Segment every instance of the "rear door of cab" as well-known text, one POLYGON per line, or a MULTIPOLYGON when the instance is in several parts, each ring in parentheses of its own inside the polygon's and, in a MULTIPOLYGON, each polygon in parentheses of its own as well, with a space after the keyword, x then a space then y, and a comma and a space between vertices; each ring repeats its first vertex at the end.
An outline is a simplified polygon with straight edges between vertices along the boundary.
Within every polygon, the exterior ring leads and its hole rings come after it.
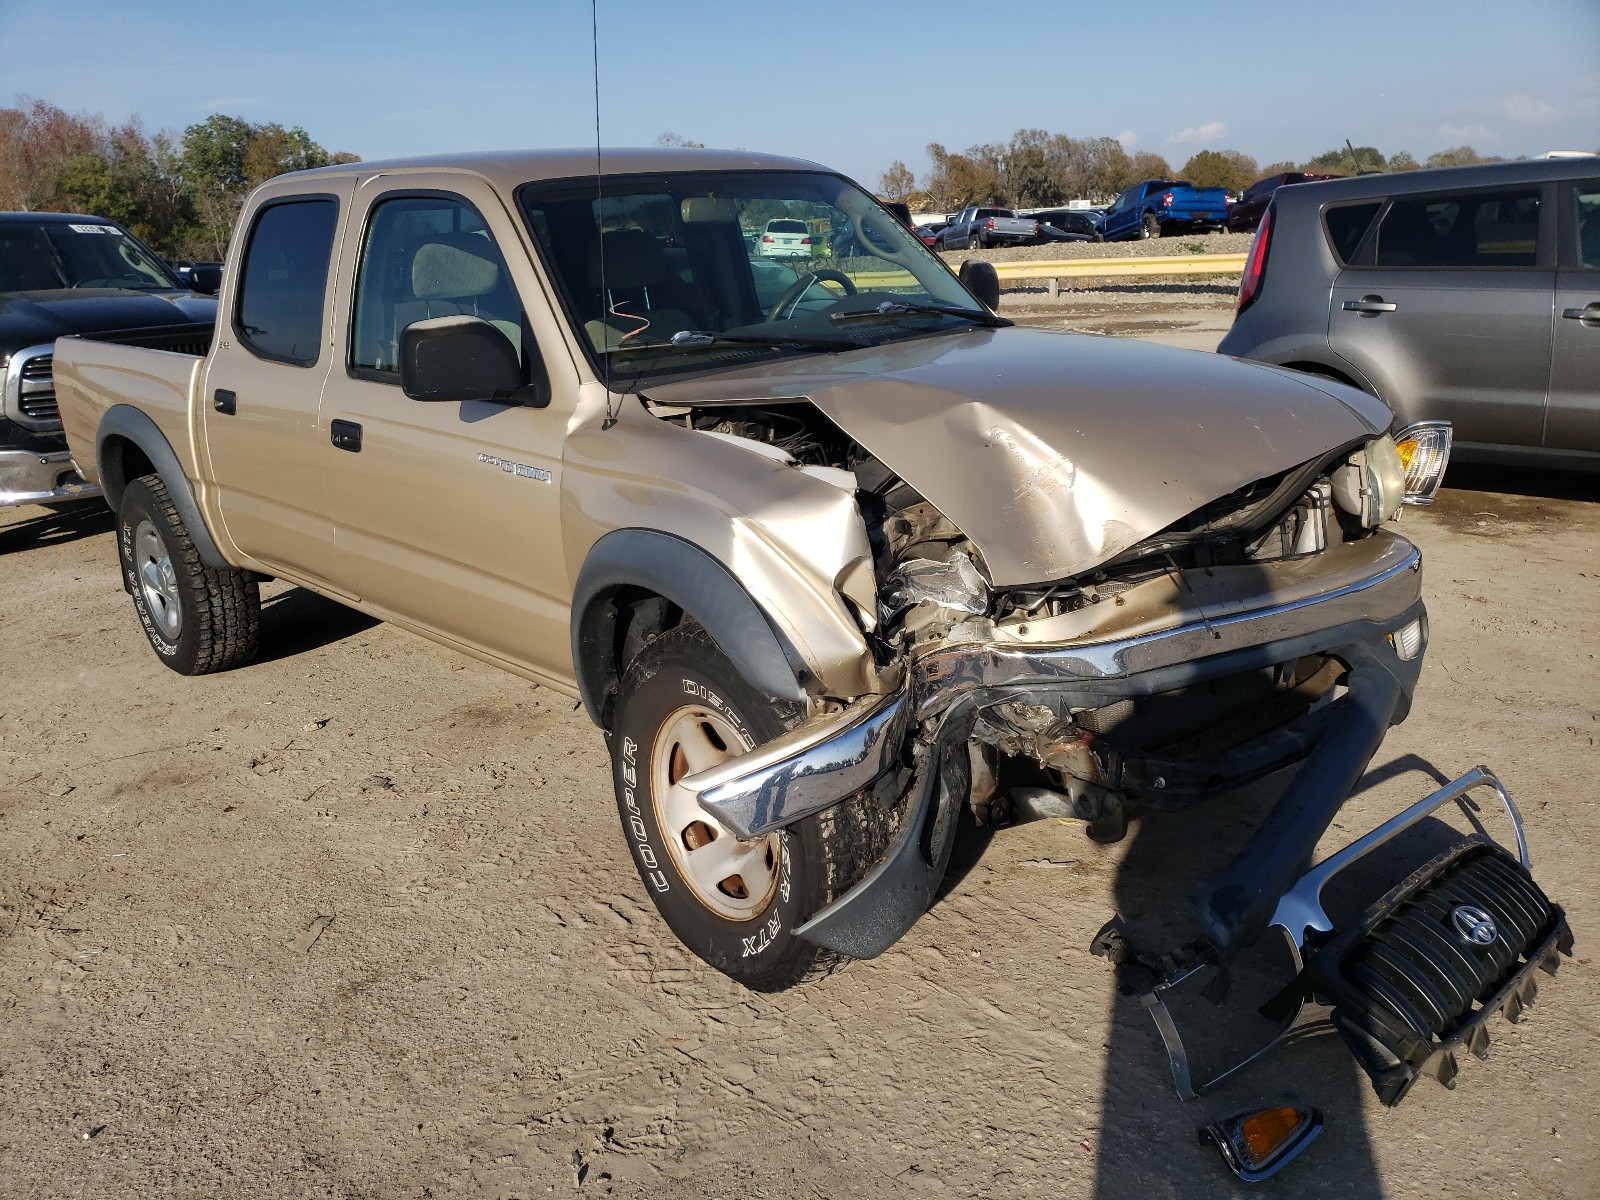
POLYGON ((1600 453, 1600 178, 1558 184, 1561 228, 1553 319, 1553 355, 1549 405, 1544 444, 1547 448, 1600 453))

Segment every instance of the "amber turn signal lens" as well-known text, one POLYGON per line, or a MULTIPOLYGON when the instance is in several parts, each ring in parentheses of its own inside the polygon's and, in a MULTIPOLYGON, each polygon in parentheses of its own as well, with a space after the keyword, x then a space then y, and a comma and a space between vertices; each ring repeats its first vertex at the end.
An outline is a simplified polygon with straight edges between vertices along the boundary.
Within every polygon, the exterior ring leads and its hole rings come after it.
POLYGON ((1243 1122, 1240 1132, 1244 1143, 1256 1165, 1267 1161, 1290 1135, 1298 1129, 1302 1122, 1302 1116, 1296 1108, 1284 1107, 1264 1111, 1254 1115, 1243 1122))

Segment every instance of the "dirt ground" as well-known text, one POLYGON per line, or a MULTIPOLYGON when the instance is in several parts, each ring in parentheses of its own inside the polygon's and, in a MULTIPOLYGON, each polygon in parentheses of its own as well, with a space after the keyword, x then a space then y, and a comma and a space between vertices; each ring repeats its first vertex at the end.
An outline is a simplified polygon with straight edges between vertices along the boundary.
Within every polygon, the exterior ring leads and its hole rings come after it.
MULTIPOLYGON (((1329 843, 1358 833, 1433 786, 1482 762, 1499 771, 1524 811, 1538 878, 1569 911, 1579 949, 1519 1026, 1496 1022, 1490 1061, 1467 1060, 1454 1093, 1425 1080, 1398 1110, 1382 1109, 1336 1040, 1290 1048, 1216 1094, 1186 1105, 1174 1098, 1153 1028, 1087 945, 1113 911, 1139 928, 1177 929, 1187 886, 1230 853, 1275 784, 1137 827, 1123 844, 1098 847, 1070 824, 1035 823, 965 840, 943 898, 891 952, 802 990, 769 998, 745 992, 682 952, 649 906, 619 834, 601 738, 569 701, 294 589, 269 587, 261 661, 223 676, 187 680, 165 671, 148 648, 118 581, 107 513, 0 512, 0 1197, 180 1197, 1206 1197, 1232 1194, 1232 1180, 1194 1131, 1225 1112, 1293 1098, 1322 1106, 1328 1129, 1302 1159, 1254 1194, 1285 1197, 1591 1197, 1600 1194, 1600 988, 1592 958, 1600 916, 1599 729, 1600 505, 1593 480, 1457 470, 1434 508, 1406 512, 1403 527, 1424 548, 1433 640, 1414 711, 1381 748, 1368 787, 1343 812, 1329 843)), ((1210 349, 1228 322, 1227 288, 1181 295, 1133 291, 1008 298, 1005 312, 1210 349)), ((1202 1028, 1218 1024, 1203 1001, 1187 1011, 1202 1028)))

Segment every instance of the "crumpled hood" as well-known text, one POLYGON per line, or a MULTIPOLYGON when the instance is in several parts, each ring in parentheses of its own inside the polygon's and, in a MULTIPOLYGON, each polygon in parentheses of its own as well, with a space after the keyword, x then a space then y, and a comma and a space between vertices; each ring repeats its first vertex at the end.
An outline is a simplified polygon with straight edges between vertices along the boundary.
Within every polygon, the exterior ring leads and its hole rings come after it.
POLYGON ((213 321, 216 313, 216 299, 186 292, 150 291, 123 289, 64 289, 0 294, 0 355, 27 346, 48 343, 61 336, 116 330, 213 321))
POLYGON ((1092 568, 1221 495, 1388 427, 1391 415, 1379 402, 1351 388, 1236 359, 1115 338, 1011 327, 947 335, 802 361, 791 360, 648 388, 649 400, 672 405, 772 401, 805 398, 920 492, 976 544, 997 587, 1051 581, 1092 568))

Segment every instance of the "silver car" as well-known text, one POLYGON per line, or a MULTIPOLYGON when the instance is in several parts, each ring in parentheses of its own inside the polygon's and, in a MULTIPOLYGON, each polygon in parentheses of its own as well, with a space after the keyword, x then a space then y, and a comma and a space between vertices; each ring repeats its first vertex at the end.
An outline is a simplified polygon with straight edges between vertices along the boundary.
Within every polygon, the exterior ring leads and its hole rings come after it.
POLYGON ((1452 422, 1455 459, 1600 470, 1600 157, 1487 164, 1303 184, 1278 190, 1248 256, 1235 323, 1218 348, 1222 353, 1287 366, 1350 383, 1383 400, 1404 423, 1440 419, 1452 422))

